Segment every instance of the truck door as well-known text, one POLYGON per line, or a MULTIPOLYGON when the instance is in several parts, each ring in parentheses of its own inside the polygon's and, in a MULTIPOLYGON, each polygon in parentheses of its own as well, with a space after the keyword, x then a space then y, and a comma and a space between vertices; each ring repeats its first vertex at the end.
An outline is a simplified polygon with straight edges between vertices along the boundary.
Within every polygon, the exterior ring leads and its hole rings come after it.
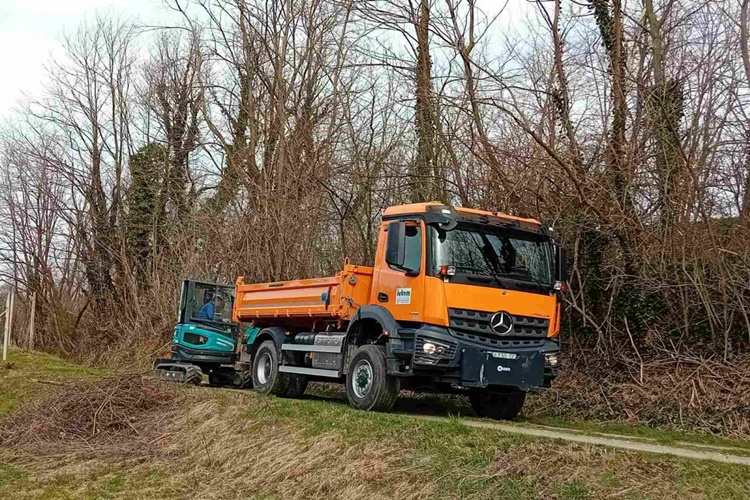
POLYGON ((410 221, 406 222, 405 235, 404 268, 397 268, 386 263, 385 257, 388 223, 382 224, 377 259, 376 281, 370 303, 383 306, 390 311, 396 320, 405 321, 421 321, 424 298, 423 284, 425 271, 425 258, 424 229, 421 222, 410 221))

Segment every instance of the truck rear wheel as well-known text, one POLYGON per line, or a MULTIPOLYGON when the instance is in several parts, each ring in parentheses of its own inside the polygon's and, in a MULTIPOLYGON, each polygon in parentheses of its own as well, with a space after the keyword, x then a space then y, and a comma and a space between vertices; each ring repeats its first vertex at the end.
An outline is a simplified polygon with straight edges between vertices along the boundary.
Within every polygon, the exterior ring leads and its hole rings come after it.
POLYGON ((279 362, 280 356, 275 343, 271 340, 267 340, 261 344, 254 355, 252 372, 253 386, 258 393, 265 394, 271 394, 279 396, 292 398, 299 397, 305 392, 308 382, 307 378, 303 375, 283 373, 279 372, 279 362))
POLYGON ((472 391, 469 396, 472 408, 478 416, 483 417, 492 418, 498 420, 510 420, 516 417, 520 412, 525 401, 526 393, 522 391, 512 392, 502 392, 489 389, 482 389, 472 391))
POLYGON ((373 345, 362 345, 355 353, 349 365, 346 383, 346 390, 348 399, 351 406, 363 410, 386 411, 392 408, 397 399, 400 387, 399 379, 388 375, 386 364, 385 347, 373 345))

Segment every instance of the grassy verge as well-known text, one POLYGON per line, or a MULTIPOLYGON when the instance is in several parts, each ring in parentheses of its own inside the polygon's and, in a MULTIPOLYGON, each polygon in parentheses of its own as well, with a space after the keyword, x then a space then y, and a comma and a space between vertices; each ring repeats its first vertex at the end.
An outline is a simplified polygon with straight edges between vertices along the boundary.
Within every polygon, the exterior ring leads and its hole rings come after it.
POLYGON ((646 440, 668 445, 687 444, 703 445, 720 448, 726 448, 735 453, 743 455, 750 454, 750 441, 739 439, 726 438, 719 436, 666 430, 655 427, 639 426, 616 422, 608 423, 568 420, 556 417, 535 416, 521 419, 522 422, 578 431, 587 434, 609 434, 646 440))
MULTIPOLYGON (((18 450, 0 451, 0 498, 431 498, 549 498, 572 499, 595 498, 747 498, 750 494, 750 467, 687 460, 511 435, 491 430, 468 428, 455 419, 437 422, 415 419, 405 413, 437 406, 440 411, 459 413, 463 403, 425 398, 405 398, 394 413, 382 414, 353 411, 335 389, 316 387, 301 401, 260 396, 250 391, 186 387, 177 388, 180 411, 159 430, 152 455, 136 459, 61 451, 53 456, 41 456, 18 450)), ((68 365, 53 358, 37 363, 32 357, 14 366, 16 381, 41 369, 48 381, 96 377, 98 373, 68 365)), ((16 393, 26 402, 33 394, 3 382, 0 392, 2 402, 16 393)))
MULTIPOLYGON (((539 425, 574 431, 589 435, 613 435, 631 439, 667 445, 682 445, 691 444, 731 449, 726 452, 742 455, 750 454, 750 440, 727 438, 710 434, 702 434, 661 429, 657 427, 639 426, 621 422, 596 422, 566 419, 552 416, 540 415, 526 416, 522 415, 514 422, 518 425, 539 425)), ((414 394, 407 398, 402 398, 392 412, 413 415, 453 415, 474 420, 482 420, 473 413, 467 399, 454 396, 414 394)), ((336 384, 315 384, 306 392, 321 397, 345 401, 346 397, 342 387, 336 384)), ((532 394, 529 399, 539 397, 532 394)))
POLYGON ((52 355, 41 353, 32 353, 16 350, 10 350, 7 363, 0 363, 0 419, 26 400, 37 395, 45 394, 50 389, 49 384, 73 382, 95 378, 103 373, 100 369, 75 365, 64 361, 52 355))

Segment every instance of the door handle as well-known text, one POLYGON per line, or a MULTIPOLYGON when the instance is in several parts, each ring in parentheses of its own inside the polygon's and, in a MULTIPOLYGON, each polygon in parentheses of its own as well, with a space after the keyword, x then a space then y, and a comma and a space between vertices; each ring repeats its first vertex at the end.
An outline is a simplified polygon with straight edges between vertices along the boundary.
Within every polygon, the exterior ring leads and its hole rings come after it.
POLYGON ((379 302, 388 302, 389 298, 388 295, 382 292, 380 292, 377 297, 379 302))

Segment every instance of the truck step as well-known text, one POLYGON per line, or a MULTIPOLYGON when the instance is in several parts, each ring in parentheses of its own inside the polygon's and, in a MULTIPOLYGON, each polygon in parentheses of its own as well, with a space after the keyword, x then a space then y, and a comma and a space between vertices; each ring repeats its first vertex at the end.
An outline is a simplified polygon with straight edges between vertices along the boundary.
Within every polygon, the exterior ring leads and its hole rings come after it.
POLYGON ((313 352, 332 353, 340 353, 342 349, 342 345, 323 345, 301 344, 282 344, 282 350, 293 351, 313 352))
POLYGON ((283 366, 279 366, 279 372, 286 373, 290 373, 304 375, 316 376, 334 378, 340 378, 339 370, 328 370, 304 367, 290 366, 283 366))

